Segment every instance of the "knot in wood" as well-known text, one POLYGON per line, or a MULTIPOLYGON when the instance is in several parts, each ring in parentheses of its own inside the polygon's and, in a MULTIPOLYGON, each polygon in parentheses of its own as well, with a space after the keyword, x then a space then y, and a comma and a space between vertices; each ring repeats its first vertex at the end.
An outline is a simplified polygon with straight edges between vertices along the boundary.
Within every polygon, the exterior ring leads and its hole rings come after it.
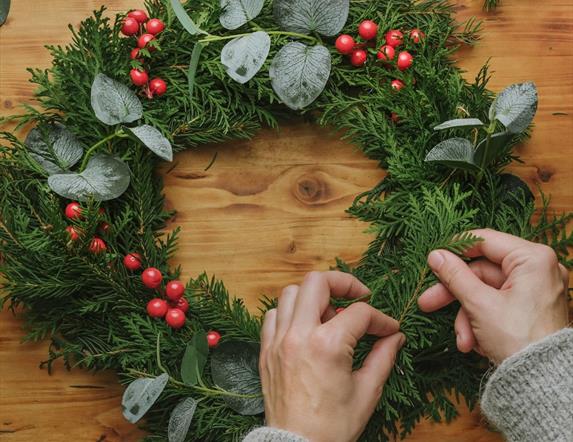
POLYGON ((295 182, 294 196, 300 201, 304 203, 315 203, 327 196, 327 186, 325 182, 317 177, 310 175, 303 175, 295 182))

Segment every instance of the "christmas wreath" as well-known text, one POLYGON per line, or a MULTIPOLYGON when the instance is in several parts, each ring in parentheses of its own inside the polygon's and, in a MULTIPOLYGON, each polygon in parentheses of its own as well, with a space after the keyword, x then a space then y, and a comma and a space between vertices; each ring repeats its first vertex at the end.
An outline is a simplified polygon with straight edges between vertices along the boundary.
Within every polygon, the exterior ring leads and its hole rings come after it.
MULTIPOLYGON (((40 106, 15 117, 19 128, 32 126, 24 142, 4 131, 0 150, 0 271, 4 276, 3 289, 12 309, 23 305, 30 340, 52 339, 47 367, 62 357, 67 367, 115 370, 127 387, 123 399, 124 416, 133 423, 144 417, 150 440, 237 440, 264 420, 258 368, 259 317, 248 312, 240 299, 230 298, 222 283, 203 274, 183 285, 169 261, 176 251, 177 230, 165 235, 161 229, 173 213, 164 210, 161 179, 153 172, 158 161, 171 161, 174 152, 212 142, 251 137, 263 126, 277 127, 281 120, 300 114, 320 125, 339 130, 388 172, 383 182, 356 199, 349 212, 370 224, 376 237, 354 270, 338 260, 338 269, 353 272, 371 288, 370 304, 399 320, 407 339, 375 413, 361 438, 370 441, 408 434, 423 416, 449 421, 457 415, 452 393, 474 406, 486 365, 478 355, 457 353, 451 324, 456 312, 455 305, 429 317, 417 309, 416 297, 436 280, 426 265, 427 252, 440 246, 459 253, 480 239, 466 232, 474 227, 489 227, 552 245, 565 265, 573 237, 564 230, 572 215, 551 216, 546 198, 535 224, 533 194, 520 179, 502 171, 515 158, 511 147, 525 138, 537 107, 537 92, 532 82, 510 86, 496 97, 487 89, 489 76, 487 66, 468 84, 450 58, 459 45, 477 41, 479 22, 455 23, 452 6, 445 0, 330 1, 310 0, 198 0, 181 4, 178 0, 148 0, 145 11, 135 10, 109 21, 102 8, 81 24, 67 47, 50 47, 54 62, 50 70, 30 70, 40 106)), ((358 344, 354 360, 358 368, 374 342, 368 337, 358 344)), ((264 298, 261 311, 273 307, 274 300, 264 298)))

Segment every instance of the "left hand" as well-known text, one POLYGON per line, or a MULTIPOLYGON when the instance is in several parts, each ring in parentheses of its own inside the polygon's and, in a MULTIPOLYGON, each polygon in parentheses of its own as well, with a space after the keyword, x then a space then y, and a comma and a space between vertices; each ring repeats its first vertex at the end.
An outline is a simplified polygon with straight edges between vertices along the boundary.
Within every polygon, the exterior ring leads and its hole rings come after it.
POLYGON ((353 441, 359 437, 378 403, 385 383, 392 369, 398 351, 405 341, 405 336, 399 332, 399 323, 366 303, 358 301, 336 315, 330 303, 330 297, 358 298, 369 294, 369 290, 352 275, 338 272, 313 272, 308 274, 300 287, 293 285, 285 288, 278 302, 278 307, 267 312, 262 330, 260 369, 265 405, 267 425, 295 433, 313 442, 353 441), (382 337, 375 344, 360 369, 352 371, 354 349, 359 339, 366 334, 382 337))

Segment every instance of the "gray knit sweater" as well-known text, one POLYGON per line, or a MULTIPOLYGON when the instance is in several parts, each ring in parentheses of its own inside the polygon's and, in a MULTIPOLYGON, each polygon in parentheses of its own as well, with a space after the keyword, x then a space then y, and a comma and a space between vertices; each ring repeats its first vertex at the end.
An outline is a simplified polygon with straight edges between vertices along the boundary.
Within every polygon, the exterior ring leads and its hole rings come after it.
MULTIPOLYGON (((527 347, 504 361, 493 373, 486 384, 481 401, 481 408, 487 419, 504 434, 509 442, 573 442, 573 329, 567 328, 527 347)), ((253 429, 242 442, 309 442, 304 438, 289 432, 268 427, 253 429)))

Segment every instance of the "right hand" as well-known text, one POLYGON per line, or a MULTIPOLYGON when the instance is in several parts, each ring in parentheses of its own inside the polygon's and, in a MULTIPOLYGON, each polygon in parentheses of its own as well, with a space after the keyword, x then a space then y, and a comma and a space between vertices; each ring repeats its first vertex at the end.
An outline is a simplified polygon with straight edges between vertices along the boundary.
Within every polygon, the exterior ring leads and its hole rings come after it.
POLYGON ((480 258, 468 264, 451 252, 444 250, 433 250, 428 257, 428 264, 441 282, 426 290, 417 300, 421 310, 428 312, 436 311, 457 299, 462 304, 455 322, 458 349, 464 353, 474 349, 497 364, 529 345, 567 326, 568 322, 567 292, 569 279, 567 270, 558 262, 556 254, 550 247, 532 242, 507 234, 487 229, 471 232, 484 239, 464 254, 470 258, 480 258))

